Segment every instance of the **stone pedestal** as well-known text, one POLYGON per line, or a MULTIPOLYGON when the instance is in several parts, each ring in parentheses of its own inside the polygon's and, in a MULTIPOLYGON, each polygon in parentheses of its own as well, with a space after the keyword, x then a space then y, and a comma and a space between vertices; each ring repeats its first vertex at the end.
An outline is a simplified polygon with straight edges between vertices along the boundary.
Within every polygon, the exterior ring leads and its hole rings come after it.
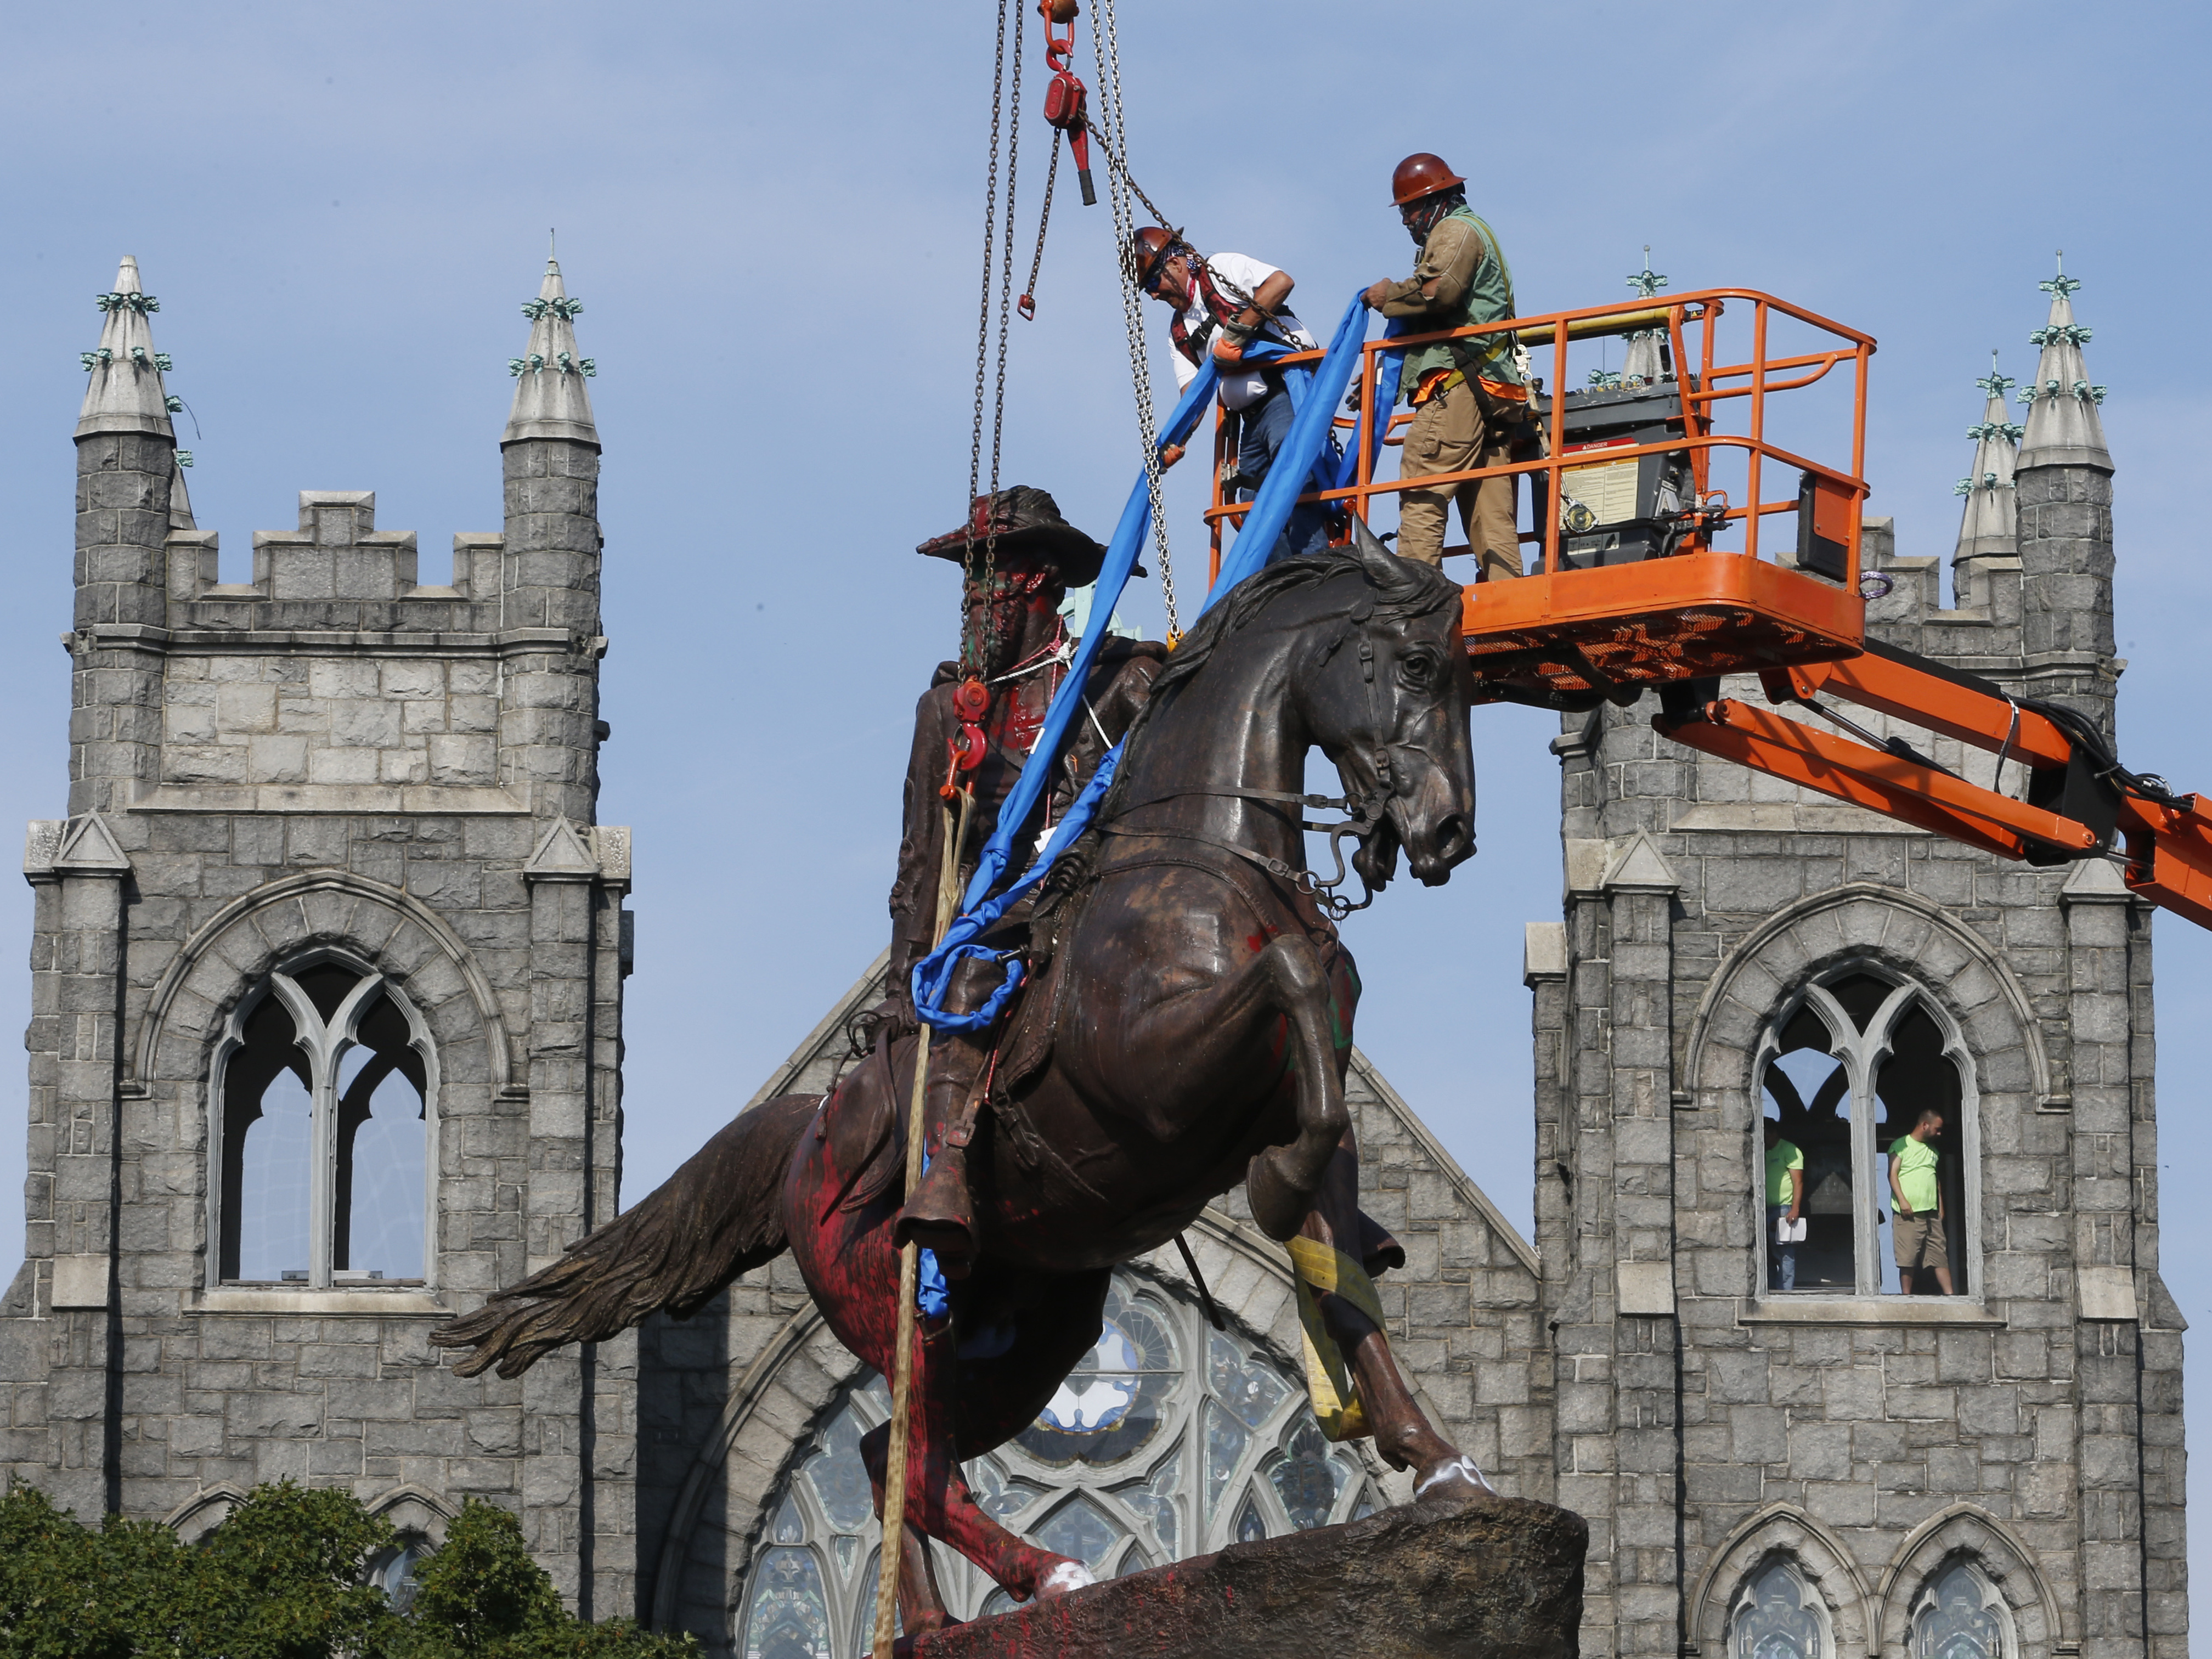
POLYGON ((1455 1505, 1413 1504, 1351 1523, 1245 1545, 1138 1574, 899 1645, 913 1659, 1574 1659, 1580 1617, 1587 1525, 1574 1513, 1529 1500, 1494 1498, 1455 1505))

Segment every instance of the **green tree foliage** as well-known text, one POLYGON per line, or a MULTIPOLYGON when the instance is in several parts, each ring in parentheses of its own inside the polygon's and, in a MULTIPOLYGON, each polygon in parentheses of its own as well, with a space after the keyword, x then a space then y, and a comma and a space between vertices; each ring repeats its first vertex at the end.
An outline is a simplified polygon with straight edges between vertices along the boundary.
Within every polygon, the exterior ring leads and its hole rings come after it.
POLYGON ((690 1638, 649 1636, 623 1620, 594 1626, 569 1615, 544 1572, 530 1559, 514 1516, 492 1504, 469 1501, 441 1547, 417 1568, 418 1595, 409 1614, 396 1612, 381 1589, 365 1582, 371 1563, 396 1541, 393 1529, 345 1492, 302 1488, 288 1480, 257 1488, 198 1547, 186 1547, 163 1525, 109 1517, 97 1531, 82 1527, 34 1488, 20 1485, 0 1498, 0 1659, 674 1659, 696 1651, 690 1638))

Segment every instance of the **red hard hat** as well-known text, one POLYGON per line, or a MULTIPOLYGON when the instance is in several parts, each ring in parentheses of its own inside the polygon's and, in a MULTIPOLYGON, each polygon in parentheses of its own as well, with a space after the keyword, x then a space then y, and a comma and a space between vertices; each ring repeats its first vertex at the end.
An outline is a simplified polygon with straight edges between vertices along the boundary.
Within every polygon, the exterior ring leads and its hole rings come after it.
POLYGON ((1126 252, 1132 277, 1139 288, 1145 288, 1175 251, 1184 246, 1180 232, 1148 225, 1135 231, 1130 237, 1126 252))
POLYGON ((1395 205, 1402 206, 1449 187, 1466 182, 1441 157, 1426 152, 1409 155, 1399 163, 1394 173, 1392 183, 1395 205))

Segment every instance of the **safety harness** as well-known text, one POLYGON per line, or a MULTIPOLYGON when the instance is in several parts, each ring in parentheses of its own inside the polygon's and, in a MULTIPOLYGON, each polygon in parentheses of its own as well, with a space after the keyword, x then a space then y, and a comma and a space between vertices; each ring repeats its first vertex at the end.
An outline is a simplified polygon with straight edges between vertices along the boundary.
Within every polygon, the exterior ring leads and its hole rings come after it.
POLYGON ((1177 310, 1170 326, 1170 337, 1176 349, 1193 366, 1201 366, 1213 336, 1218 331, 1246 343, 1272 328, 1285 345, 1291 345, 1278 319, 1263 312, 1261 324, 1249 328, 1236 320, 1245 309, 1261 310, 1255 300, 1231 283, 1217 284, 1203 258, 1193 252, 1187 256, 1196 294, 1208 315, 1196 329, 1190 328, 1182 310, 1177 310), (1221 293, 1222 286, 1231 289, 1228 296, 1221 293))

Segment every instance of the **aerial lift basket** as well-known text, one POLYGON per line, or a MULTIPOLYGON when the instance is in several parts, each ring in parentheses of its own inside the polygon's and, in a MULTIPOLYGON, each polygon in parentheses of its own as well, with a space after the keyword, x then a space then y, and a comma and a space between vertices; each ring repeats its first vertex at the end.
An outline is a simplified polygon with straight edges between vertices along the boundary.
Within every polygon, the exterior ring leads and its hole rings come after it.
MULTIPOLYGON (((1865 625, 1858 558, 1869 337, 1754 290, 1713 289, 1653 303, 1650 299, 1366 344, 1358 415, 1340 420, 1361 462, 1351 486, 1305 496, 1368 517, 1379 498, 1403 492, 1407 480, 1375 478, 1371 434, 1378 366, 1383 351, 1449 338, 1512 333, 1530 355, 1537 438, 1526 459, 1417 480, 1424 489, 1527 474, 1528 575, 1468 583, 1462 629, 1480 697, 1569 708, 1633 701, 1643 690, 1686 681, 1847 659, 1862 651, 1865 625), (1797 431, 1776 396, 1829 380, 1821 419, 1830 443, 1850 449, 1847 466, 1801 454, 1775 441, 1777 430, 1797 431), (1640 336, 1645 376, 1596 372, 1568 392, 1571 344, 1640 336), (1733 308, 1748 355, 1723 354, 1717 325, 1733 308), (1796 537, 1786 540, 1765 521, 1783 514, 1795 520, 1796 537), (1785 350, 1769 349, 1778 321, 1793 337, 1785 350)), ((1224 499, 1218 467, 1210 522, 1218 568, 1223 528, 1242 518, 1249 504, 1224 499)), ((1411 413, 1385 413, 1393 445, 1411 413)))

